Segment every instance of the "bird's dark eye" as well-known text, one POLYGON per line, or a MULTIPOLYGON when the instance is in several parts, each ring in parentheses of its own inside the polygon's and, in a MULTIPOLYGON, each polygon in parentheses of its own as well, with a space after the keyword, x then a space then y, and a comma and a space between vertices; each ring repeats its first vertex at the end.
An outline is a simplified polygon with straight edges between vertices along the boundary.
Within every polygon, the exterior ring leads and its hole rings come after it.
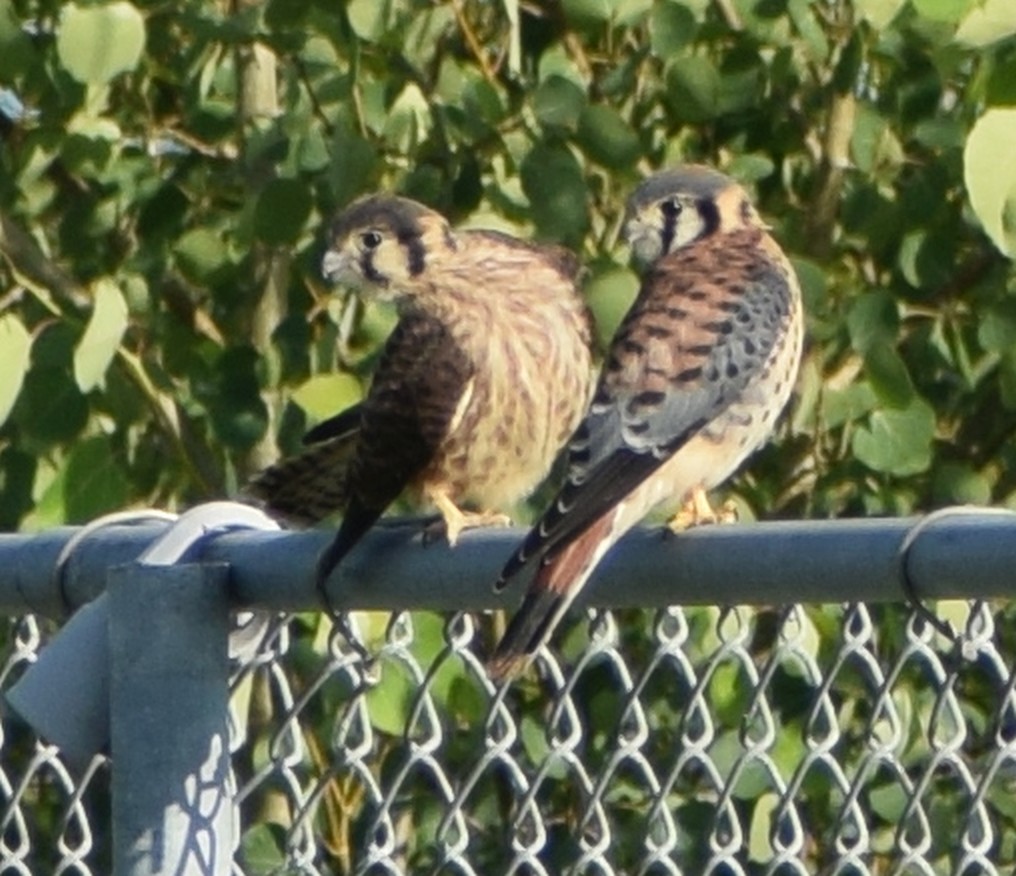
POLYGON ((376 249, 381 243, 383 239, 381 233, 372 230, 361 233, 361 241, 367 249, 376 249))
POLYGON ((675 198, 661 202, 660 207, 661 211, 666 218, 675 218, 683 211, 683 204, 675 198))

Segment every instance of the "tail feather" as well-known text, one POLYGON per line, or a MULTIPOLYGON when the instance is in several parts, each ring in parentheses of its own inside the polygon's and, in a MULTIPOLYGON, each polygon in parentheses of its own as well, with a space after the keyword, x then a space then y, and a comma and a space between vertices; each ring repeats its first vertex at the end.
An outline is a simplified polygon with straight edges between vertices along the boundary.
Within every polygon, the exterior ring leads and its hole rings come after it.
POLYGON ((549 635, 552 621, 556 616, 564 599, 563 595, 535 584, 527 593, 519 609, 512 618, 502 638, 488 664, 488 672, 493 679, 505 679, 514 677, 521 673, 539 648, 544 638, 549 635))
POLYGON ((347 470, 355 448, 355 437, 342 437, 314 445, 295 456, 281 461, 259 473, 243 489, 243 496, 260 504, 268 512, 296 525, 303 526, 311 525, 344 508, 348 500, 347 470))
POLYGON ((520 674, 551 635, 572 602, 581 590, 609 544, 608 539, 612 515, 604 515, 576 539, 551 557, 544 559, 518 610, 512 618, 488 665, 488 671, 493 679, 508 679, 520 674))

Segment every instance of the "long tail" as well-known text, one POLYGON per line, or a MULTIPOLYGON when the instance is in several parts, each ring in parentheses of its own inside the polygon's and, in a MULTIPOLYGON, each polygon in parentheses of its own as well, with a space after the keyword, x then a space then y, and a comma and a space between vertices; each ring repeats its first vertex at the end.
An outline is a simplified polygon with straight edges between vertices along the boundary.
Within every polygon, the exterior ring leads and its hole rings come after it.
POLYGON ((347 478, 348 465, 355 448, 355 438, 338 438, 313 445, 296 456, 285 459, 259 473, 243 487, 242 495, 259 503, 270 513, 297 525, 311 525, 345 507, 348 499, 347 478))
POLYGON ((573 541, 541 564, 519 608, 511 620, 487 666, 489 675, 496 680, 512 678, 521 673, 554 630, 613 540, 610 536, 612 514, 607 514, 600 518, 573 541))

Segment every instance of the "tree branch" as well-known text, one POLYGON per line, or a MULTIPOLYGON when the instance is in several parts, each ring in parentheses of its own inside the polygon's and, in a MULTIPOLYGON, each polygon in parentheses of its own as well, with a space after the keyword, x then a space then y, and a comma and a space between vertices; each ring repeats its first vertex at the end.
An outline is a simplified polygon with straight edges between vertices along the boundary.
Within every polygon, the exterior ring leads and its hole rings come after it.
POLYGON ((90 296, 74 279, 50 260, 42 251, 31 235, 4 213, 0 211, 0 252, 7 260, 14 271, 32 285, 48 290, 62 303, 80 310, 90 306, 90 296))

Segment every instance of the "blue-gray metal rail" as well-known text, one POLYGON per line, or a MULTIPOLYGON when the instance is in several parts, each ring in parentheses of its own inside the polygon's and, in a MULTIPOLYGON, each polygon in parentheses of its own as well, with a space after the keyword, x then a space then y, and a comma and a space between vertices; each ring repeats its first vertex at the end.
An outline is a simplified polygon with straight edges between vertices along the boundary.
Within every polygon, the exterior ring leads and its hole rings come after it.
MULTIPOLYGON (((923 599, 1016 597, 1016 513, 959 507, 924 518, 752 523, 703 527, 673 537, 649 527, 633 531, 618 544, 595 573, 582 604, 607 607, 660 606, 675 604, 761 604, 901 601, 907 597, 900 568, 907 539, 907 572, 915 593, 923 599)), ((496 596, 491 587, 502 565, 524 534, 520 528, 467 531, 453 550, 442 542, 423 545, 419 522, 403 522, 377 527, 343 562, 329 581, 330 597, 335 608, 353 610, 481 610, 514 606, 520 597, 519 588, 496 596)), ((59 580, 53 574, 56 560, 76 529, 64 528, 36 534, 0 535, 0 613, 12 615, 33 612, 57 617, 95 598, 105 588, 108 569, 133 560, 165 529, 162 523, 104 528, 81 541, 70 557, 59 580)), ((317 555, 333 536, 329 531, 273 532, 243 530, 211 536, 189 561, 227 564, 231 607, 276 610, 312 610, 321 606, 313 575, 317 555)))

